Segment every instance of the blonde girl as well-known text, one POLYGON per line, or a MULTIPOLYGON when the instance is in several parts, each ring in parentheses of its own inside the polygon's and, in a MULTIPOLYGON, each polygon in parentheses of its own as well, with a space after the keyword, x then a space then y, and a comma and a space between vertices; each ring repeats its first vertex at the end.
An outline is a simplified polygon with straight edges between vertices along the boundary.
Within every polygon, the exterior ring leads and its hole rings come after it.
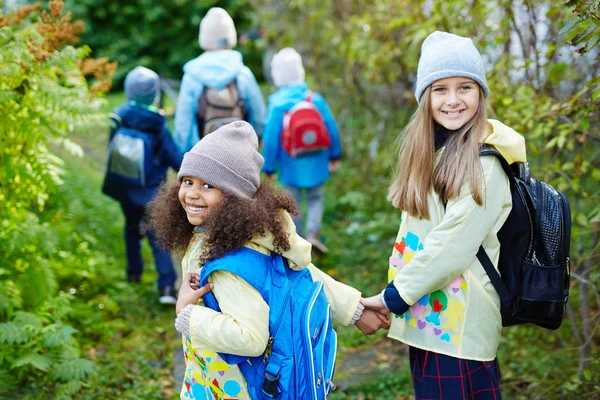
POLYGON ((476 256, 479 246, 483 247, 497 268, 500 245, 496 235, 509 214, 512 205, 508 179, 496 157, 479 157, 480 146, 493 146, 510 162, 525 162, 525 146, 523 137, 498 121, 486 119, 485 98, 489 93, 481 56, 470 39, 437 30, 425 39, 419 60, 415 96, 420 105, 402 134, 396 177, 388 191, 388 199, 402 211, 399 231, 390 260, 390 284, 379 294, 363 301, 364 306, 395 313, 388 336, 409 345, 410 363, 416 399, 501 399, 499 386, 500 372, 496 355, 502 326, 499 297, 476 256))

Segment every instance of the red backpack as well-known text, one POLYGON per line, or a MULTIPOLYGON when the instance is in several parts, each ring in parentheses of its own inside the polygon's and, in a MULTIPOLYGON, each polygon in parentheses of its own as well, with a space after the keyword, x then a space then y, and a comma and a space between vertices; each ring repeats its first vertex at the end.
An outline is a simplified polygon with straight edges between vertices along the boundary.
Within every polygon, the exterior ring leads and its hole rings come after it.
POLYGON ((311 101, 313 93, 310 91, 306 99, 297 104, 284 115, 281 139, 283 149, 293 158, 295 158, 315 152, 325 150, 329 148, 331 144, 331 138, 320 113, 311 101))

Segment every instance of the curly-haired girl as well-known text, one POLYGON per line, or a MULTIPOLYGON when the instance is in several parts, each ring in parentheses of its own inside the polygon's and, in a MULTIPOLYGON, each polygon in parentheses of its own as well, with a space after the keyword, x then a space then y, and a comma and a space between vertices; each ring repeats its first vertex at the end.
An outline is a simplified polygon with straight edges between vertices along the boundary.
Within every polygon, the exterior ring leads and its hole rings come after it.
POLYGON ((186 372, 181 393, 181 399, 250 398, 246 382, 237 365, 230 365, 224 362, 217 352, 252 357, 261 356, 267 347, 269 336, 269 307, 258 290, 236 274, 226 271, 216 271, 209 275, 209 283, 200 289, 199 271, 205 263, 218 259, 220 263, 235 259, 236 250, 245 247, 266 255, 276 252, 286 258, 290 268, 297 270, 308 268, 314 280, 323 281, 327 298, 331 305, 333 319, 345 325, 354 324, 365 333, 372 333, 381 326, 389 327, 387 318, 370 309, 363 313, 360 292, 334 280, 310 263, 310 244, 297 235, 290 214, 296 211, 295 201, 283 192, 268 184, 260 184, 260 171, 264 160, 257 150, 257 135, 248 123, 241 121, 223 126, 197 143, 191 151, 185 154, 178 176, 179 184, 164 184, 156 197, 149 206, 148 225, 162 240, 165 247, 174 250, 186 250, 182 265, 185 278, 180 290, 176 308, 177 314, 175 326, 183 335, 183 345, 186 358, 186 372), (212 289, 221 311, 205 307, 201 297, 212 289))

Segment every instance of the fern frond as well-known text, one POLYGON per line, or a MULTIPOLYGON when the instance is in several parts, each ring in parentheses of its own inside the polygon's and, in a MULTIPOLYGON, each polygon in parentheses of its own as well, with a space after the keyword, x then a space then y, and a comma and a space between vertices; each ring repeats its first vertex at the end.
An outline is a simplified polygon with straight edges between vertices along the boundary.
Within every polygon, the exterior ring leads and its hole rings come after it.
POLYGON ((54 321, 60 321, 64 319, 72 310, 71 303, 73 296, 69 294, 61 294, 53 298, 49 298, 42 308, 45 312, 49 313, 54 321))
POLYGON ((24 343, 30 340, 30 335, 23 325, 12 322, 8 322, 4 323, 0 323, 0 344, 7 344, 11 345, 24 343))
POLYGON ((96 373, 94 362, 84 359, 76 359, 62 362, 52 368, 49 375, 52 380, 60 380, 65 382, 78 380, 83 381, 88 376, 96 373))
POLYGON ((32 313, 21 311, 17 311, 14 316, 13 321, 18 324, 26 326, 41 327, 43 323, 42 319, 40 319, 38 315, 32 313))
POLYGON ((26 365, 30 365, 35 368, 42 371, 48 371, 54 363, 54 359, 50 356, 41 354, 33 353, 28 353, 16 359, 11 365, 11 369, 19 368, 26 365))
POLYGON ((3 394, 11 392, 12 390, 16 388, 15 380, 14 379, 11 375, 9 371, 3 368, 0 368, 0 394, 3 394))
POLYGON ((55 295, 58 287, 58 283, 53 269, 49 267, 47 260, 39 259, 33 262, 19 278, 19 285, 24 289, 27 287, 31 287, 36 288, 36 296, 26 296, 25 300, 31 308, 38 308, 47 300, 51 298, 55 295))
MULTIPOLYGON (((67 325, 63 325, 47 336, 43 341, 43 345, 50 348, 57 347, 61 345, 71 344, 72 334, 78 331, 71 326, 67 325)), ((52 325, 57 326, 56 323, 52 325)))
POLYGON ((74 394, 78 392, 85 384, 81 381, 76 380, 61 384, 58 387, 55 394, 55 400, 71 400, 74 394))

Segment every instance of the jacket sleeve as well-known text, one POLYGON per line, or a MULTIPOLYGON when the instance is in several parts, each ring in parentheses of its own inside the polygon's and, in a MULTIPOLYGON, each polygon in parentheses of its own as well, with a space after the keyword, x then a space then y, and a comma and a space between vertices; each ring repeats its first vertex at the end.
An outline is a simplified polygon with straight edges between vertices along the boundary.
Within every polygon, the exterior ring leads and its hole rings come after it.
POLYGON ((120 115, 115 112, 114 112, 110 114, 109 129, 109 141, 111 140, 119 127, 120 127, 121 123, 121 119, 120 115))
POLYGON ((249 122, 254 128, 259 138, 262 137, 265 123, 265 102, 259 86, 254 76, 248 67, 244 66, 240 75, 238 78, 238 84, 241 84, 243 90, 244 100, 246 104, 249 115, 249 122))
POLYGON ((176 106, 174 128, 175 128, 174 141, 182 153, 189 151, 199 140, 198 128, 197 126, 196 115, 198 107, 198 99, 203 89, 203 86, 195 82, 188 74, 184 74, 181 84, 176 106))
POLYGON ((204 306, 202 302, 195 306, 191 314, 189 324, 190 338, 194 347, 209 349, 214 351, 250 357, 259 356, 264 352, 269 338, 269 308, 259 292, 248 283, 234 274, 226 271, 215 271, 208 279, 214 283, 213 292, 218 301, 221 313, 204 306))
POLYGON ((277 166, 278 153, 280 150, 280 145, 281 138, 280 136, 283 123, 283 119, 284 113, 278 108, 270 106, 269 105, 267 121, 263 136, 263 151, 262 151, 264 159, 263 171, 268 174, 272 174, 276 172, 277 166))
POLYGON ((323 282, 327 299, 331 305, 333 320, 345 326, 349 324, 359 304, 361 296, 361 292, 352 287, 337 281, 327 274, 319 269, 311 263, 308 267, 314 280, 319 280, 323 282))
POLYGON ((161 149, 163 154, 163 158, 168 166, 172 167, 176 172, 180 168, 183 156, 179 149, 176 145, 173 139, 169 130, 165 125, 161 134, 161 149))
POLYGON ((483 205, 476 204, 472 197, 470 184, 466 183, 462 186, 458 197, 448 202, 445 215, 441 223, 432 229, 425 239, 422 250, 418 251, 409 263, 399 270, 395 278, 384 291, 384 300, 389 309, 398 315, 403 313, 423 296, 446 286, 455 279, 459 277, 470 267, 482 242, 489 233, 502 212, 506 199, 510 192, 508 179, 496 157, 481 157, 481 163, 484 176, 482 184, 483 205))
POLYGON ((341 144, 338 127, 334 117, 325 99, 319 93, 314 93, 312 101, 322 115, 323 119, 331 138, 331 145, 329 149, 329 160, 336 160, 340 159, 342 150, 341 149, 341 144))

